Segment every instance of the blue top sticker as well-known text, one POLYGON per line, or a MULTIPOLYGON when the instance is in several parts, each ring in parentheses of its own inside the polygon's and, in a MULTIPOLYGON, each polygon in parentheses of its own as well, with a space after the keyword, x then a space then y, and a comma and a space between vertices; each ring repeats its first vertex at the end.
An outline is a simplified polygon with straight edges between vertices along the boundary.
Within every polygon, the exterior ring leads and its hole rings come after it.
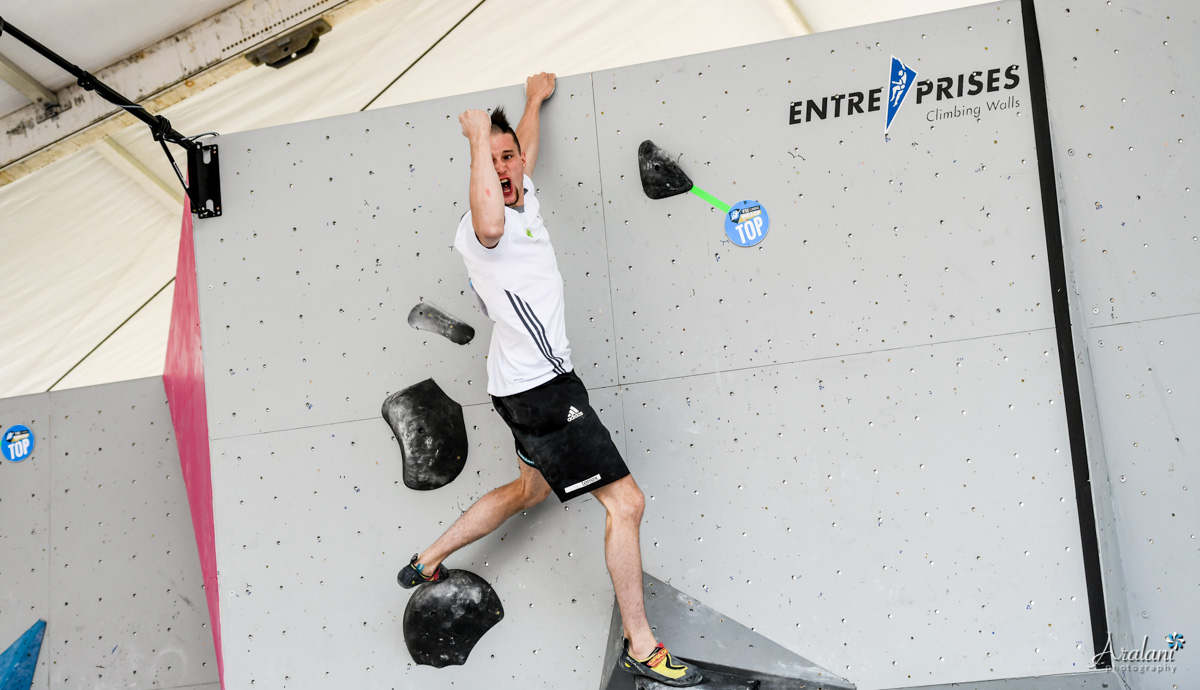
POLYGON ((32 431, 24 425, 14 425, 4 435, 0 447, 6 459, 15 462, 19 462, 29 457, 33 451, 35 439, 32 431))
POLYGON ((751 247, 762 241, 769 229, 769 218, 764 206, 755 200, 744 200, 732 206, 730 210, 725 217, 725 231, 730 240, 742 247, 751 247))

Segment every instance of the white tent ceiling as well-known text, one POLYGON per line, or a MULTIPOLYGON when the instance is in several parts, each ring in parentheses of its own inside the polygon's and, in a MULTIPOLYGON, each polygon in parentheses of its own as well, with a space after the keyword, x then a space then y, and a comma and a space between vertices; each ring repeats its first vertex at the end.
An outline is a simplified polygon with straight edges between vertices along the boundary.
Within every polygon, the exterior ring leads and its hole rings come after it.
MULTIPOLYGON (((530 73, 545 70, 568 75, 978 4, 976 0, 674 0, 667 2, 616 0, 383 0, 325 34, 315 52, 279 70, 260 66, 239 73, 163 111, 177 130, 189 135, 212 131, 228 133, 388 106, 519 83, 530 73)), ((0 188, 0 398, 161 374, 165 355, 181 214, 181 190, 159 147, 140 123, 0 188)), ((84 69, 94 72, 234 4, 229 0, 164 3, 153 0, 105 0, 83 4, 69 0, 5 0, 0 16, 84 69)), ((53 90, 74 81, 9 36, 0 36, 0 53, 53 90)), ((0 82, 0 115, 29 104, 19 92, 0 82)))

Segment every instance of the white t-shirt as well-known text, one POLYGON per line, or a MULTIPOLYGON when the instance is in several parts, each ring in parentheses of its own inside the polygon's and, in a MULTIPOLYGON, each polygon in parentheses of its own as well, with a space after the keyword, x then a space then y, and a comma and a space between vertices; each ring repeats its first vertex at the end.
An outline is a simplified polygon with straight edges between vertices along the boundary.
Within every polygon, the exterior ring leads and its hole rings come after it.
POLYGON ((572 369, 569 345, 565 332, 563 282, 549 236, 540 213, 540 205, 533 192, 534 184, 528 176, 524 176, 524 205, 521 210, 505 207, 505 227, 503 235, 496 247, 488 249, 477 240, 470 210, 461 218, 454 244, 455 249, 463 256, 472 288, 482 303, 483 311, 494 323, 487 364, 489 394, 502 397, 526 391, 572 369))

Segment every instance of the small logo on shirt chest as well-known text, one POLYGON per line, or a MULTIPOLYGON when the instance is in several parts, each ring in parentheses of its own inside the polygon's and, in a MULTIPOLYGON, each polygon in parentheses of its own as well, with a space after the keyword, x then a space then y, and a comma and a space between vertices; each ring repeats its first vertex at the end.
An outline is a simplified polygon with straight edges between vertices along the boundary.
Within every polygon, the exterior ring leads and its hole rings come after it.
POLYGON ((571 422, 585 415, 573 406, 572 405, 568 414, 567 422, 571 422))

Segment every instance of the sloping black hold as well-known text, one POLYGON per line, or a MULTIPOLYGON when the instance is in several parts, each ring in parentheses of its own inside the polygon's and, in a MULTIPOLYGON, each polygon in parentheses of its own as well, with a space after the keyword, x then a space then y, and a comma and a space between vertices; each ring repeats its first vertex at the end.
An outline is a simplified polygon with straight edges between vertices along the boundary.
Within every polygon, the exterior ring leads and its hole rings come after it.
POLYGON ((478 640, 504 617, 504 612, 499 597, 486 580, 471 572, 463 570, 449 570, 445 581, 420 586, 410 599, 403 614, 403 633, 409 653, 415 663, 440 668, 450 665, 463 665, 478 640))
POLYGON ((417 490, 430 490, 442 487, 454 480, 467 464, 468 442, 461 406, 444 393, 432 378, 421 382, 389 396, 382 405, 382 415, 391 427, 401 448, 403 463, 403 481, 407 487, 417 490))
MULTIPOLYGON (((705 681, 694 687, 709 690, 790 690, 800 688, 828 690, 855 690, 856 686, 848 680, 832 673, 656 578, 643 572, 643 587, 646 613, 658 640, 667 646, 676 658, 699 667, 705 675, 705 681)), ((620 615, 615 602, 600 686, 601 690, 657 690, 667 687, 652 680, 630 675, 617 667, 623 639, 620 615)))
POLYGON ((649 140, 645 140, 639 147, 638 157, 640 176, 644 192, 650 199, 663 199, 690 191, 694 184, 682 170, 677 161, 649 140))
POLYGON ((460 345, 469 343, 475 335, 475 330, 471 326, 438 308, 428 303, 420 302, 413 307, 408 316, 407 321, 409 325, 419 330, 425 330, 435 332, 460 345))

